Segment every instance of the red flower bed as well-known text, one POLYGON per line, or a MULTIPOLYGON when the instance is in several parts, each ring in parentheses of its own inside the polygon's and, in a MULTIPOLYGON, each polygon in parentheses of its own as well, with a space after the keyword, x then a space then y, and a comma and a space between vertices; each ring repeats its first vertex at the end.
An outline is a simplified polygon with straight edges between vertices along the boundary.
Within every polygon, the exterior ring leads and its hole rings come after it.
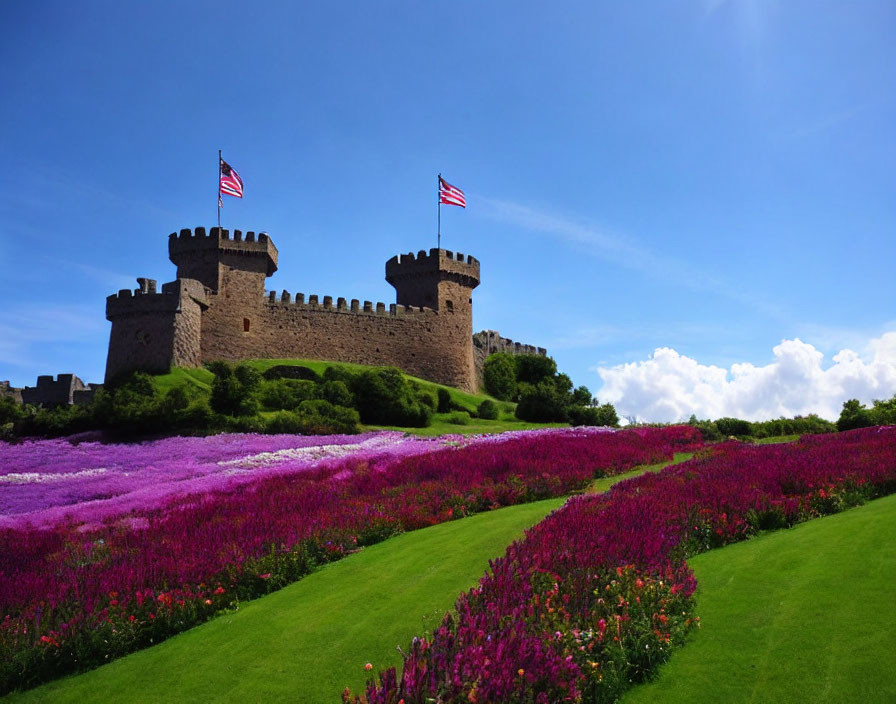
MULTIPOLYGON (((0 693, 99 663, 181 631, 242 600, 272 591, 307 574, 314 567, 397 533, 501 506, 566 494, 583 488, 594 476, 619 472, 636 465, 670 459, 673 452, 693 446, 700 438, 691 427, 615 432, 571 429, 481 438, 415 456, 356 454, 311 470, 305 463, 294 475, 284 471, 229 488, 172 499, 169 503, 108 518, 97 528, 68 522, 47 528, 0 528, 0 693)), ((151 445, 135 446, 134 453, 151 451, 151 445)))
POLYGON ((743 539, 763 529, 784 527, 896 491, 896 426, 831 435, 808 436, 790 445, 751 446, 731 443, 709 450, 690 461, 616 485, 607 495, 575 497, 511 546, 473 590, 458 597, 456 609, 430 637, 415 639, 406 656, 400 679, 394 670, 381 673, 379 685, 372 681, 360 701, 376 704, 440 702, 611 702, 633 683, 645 679, 698 621, 692 614, 693 575, 684 560, 691 554, 743 539))

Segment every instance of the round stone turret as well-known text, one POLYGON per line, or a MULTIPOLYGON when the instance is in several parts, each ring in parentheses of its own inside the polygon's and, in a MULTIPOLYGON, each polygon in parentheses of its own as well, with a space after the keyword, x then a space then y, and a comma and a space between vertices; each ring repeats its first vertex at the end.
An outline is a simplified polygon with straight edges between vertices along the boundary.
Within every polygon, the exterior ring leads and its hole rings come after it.
POLYGON ((169 236, 169 258, 177 267, 177 278, 197 279, 213 292, 217 292, 221 286, 222 266, 260 276, 262 292, 264 287, 263 281, 277 270, 278 251, 266 233, 247 232, 244 237, 240 230, 234 230, 231 237, 230 230, 212 227, 207 235, 204 227, 197 227, 194 231, 184 229, 169 236))
POLYGON ((392 257, 386 264, 386 279, 396 290, 396 302, 400 305, 432 308, 440 312, 466 314, 472 316, 472 305, 471 292, 480 282, 480 263, 476 258, 447 250, 434 248, 427 252, 421 250, 416 256, 412 253, 392 257))

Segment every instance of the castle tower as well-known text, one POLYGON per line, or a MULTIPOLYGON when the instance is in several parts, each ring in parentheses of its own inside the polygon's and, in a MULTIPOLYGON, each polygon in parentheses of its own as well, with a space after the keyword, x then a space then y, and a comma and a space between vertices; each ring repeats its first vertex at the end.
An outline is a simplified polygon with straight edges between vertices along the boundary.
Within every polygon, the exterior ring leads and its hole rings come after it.
POLYGON ((106 384, 125 373, 137 370, 166 373, 172 366, 196 367, 201 364, 201 318, 208 305, 205 287, 197 280, 181 279, 163 285, 161 292, 157 292, 157 281, 138 277, 139 288, 132 290, 124 289, 108 297, 106 304, 106 317, 112 324, 105 376, 106 384))
POLYGON ((457 314, 469 317, 472 325, 472 291, 480 282, 480 263, 475 258, 443 249, 431 249, 428 254, 421 250, 415 258, 413 253, 392 257, 386 264, 386 281, 396 288, 396 304, 417 307, 427 307, 440 312, 457 314))
POLYGON ((194 231, 184 229, 169 236, 169 258, 177 267, 177 279, 194 279, 200 282, 213 294, 225 293, 263 296, 265 280, 277 270, 278 251, 266 233, 259 233, 257 239, 255 232, 247 232, 244 239, 241 230, 234 230, 232 237, 229 230, 213 227, 206 236, 205 227, 197 227, 194 231))
POLYGON ((480 262, 473 257, 442 249, 431 249, 428 253, 424 251, 394 257, 386 262, 386 280, 395 287, 397 304, 410 307, 429 308, 437 313, 437 329, 432 362, 440 368, 429 371, 427 378, 444 379, 453 385, 465 389, 476 390, 476 377, 472 344, 472 291, 480 282, 480 262))
POLYGON ((247 232, 244 237, 242 231, 212 227, 207 235, 204 227, 197 227, 194 231, 184 229, 169 236, 169 258, 177 267, 177 280, 198 280, 208 291, 208 308, 202 315, 201 357, 202 363, 214 360, 233 361, 263 355, 261 350, 256 351, 259 342, 259 328, 263 326, 263 302, 266 279, 277 270, 278 251, 266 233, 247 232))

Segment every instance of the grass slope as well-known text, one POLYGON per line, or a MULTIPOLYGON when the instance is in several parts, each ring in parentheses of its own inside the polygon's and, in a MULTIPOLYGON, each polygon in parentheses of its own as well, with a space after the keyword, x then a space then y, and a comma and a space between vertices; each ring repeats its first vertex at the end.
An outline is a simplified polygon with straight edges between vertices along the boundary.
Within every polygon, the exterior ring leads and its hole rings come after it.
POLYGON ((634 689, 624 699, 625 704, 680 702, 811 702, 896 702, 896 676, 893 665, 896 639, 896 494, 861 507, 701 555, 689 561, 698 578, 697 609, 703 627, 663 668, 656 682, 634 689))
MULTIPOLYGON (((398 430, 416 435, 433 436, 448 434, 470 434, 497 433, 509 430, 525 430, 538 428, 567 426, 567 423, 530 423, 518 420, 512 412, 516 404, 500 401, 485 393, 474 394, 408 375, 403 376, 417 383, 422 391, 436 397, 438 389, 447 389, 453 404, 474 413, 482 401, 488 399, 494 401, 500 409, 499 419, 493 421, 474 418, 467 424, 451 423, 451 413, 434 413, 430 426, 423 428, 411 428, 392 426, 361 426, 365 430, 398 430)), ((209 394, 215 376, 205 368, 173 368, 170 373, 154 376, 154 382, 159 392, 164 394, 174 386, 185 385, 209 394)), ((274 366, 281 365, 306 366, 321 376, 327 367, 336 366, 359 372, 373 368, 358 364, 305 359, 258 359, 245 362, 262 373, 274 366)))
POLYGON ((506 546, 565 500, 554 499, 499 510, 397 536, 326 567, 295 584, 147 650, 141 651, 91 672, 61 680, 8 699, 15 702, 235 702, 256 701, 337 702, 346 685, 360 692, 367 675, 362 666, 371 661, 375 671, 402 662, 396 646, 406 647, 412 637, 436 625, 461 592, 473 586, 487 568, 488 560, 503 553, 506 546))

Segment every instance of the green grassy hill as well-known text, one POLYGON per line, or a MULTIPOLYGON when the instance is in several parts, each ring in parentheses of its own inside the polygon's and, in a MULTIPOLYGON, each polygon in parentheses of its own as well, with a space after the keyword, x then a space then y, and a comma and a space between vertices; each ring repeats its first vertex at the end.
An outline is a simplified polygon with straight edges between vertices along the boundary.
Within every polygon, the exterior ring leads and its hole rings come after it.
POLYGON ((698 578, 697 611, 701 618, 702 629, 661 670, 656 682, 633 689, 623 700, 625 704, 745 702, 860 704, 896 701, 896 671, 893 664, 896 639, 896 494, 858 508, 697 556, 689 561, 698 578))
MULTIPOLYGON (((473 434, 502 432, 508 430, 520 430, 567 425, 555 423, 548 424, 528 423, 514 417, 515 404, 498 400, 485 393, 470 393, 408 375, 403 376, 418 385, 420 389, 435 398, 439 389, 447 389, 453 405, 473 415, 481 402, 487 399, 494 401, 500 410, 498 420, 487 420, 476 418, 457 418, 453 413, 434 413, 430 426, 423 428, 413 428, 373 425, 361 427, 365 430, 393 429, 420 435, 432 436, 452 433, 473 434)), ((158 391, 163 394, 173 387, 184 385, 204 393, 210 393, 214 375, 206 368, 174 368, 170 373, 152 377, 158 391)), ((261 359, 246 361, 248 365, 263 373, 272 367, 280 365, 304 366, 321 375, 327 367, 335 366, 358 372, 372 368, 363 365, 304 359, 261 359)))

